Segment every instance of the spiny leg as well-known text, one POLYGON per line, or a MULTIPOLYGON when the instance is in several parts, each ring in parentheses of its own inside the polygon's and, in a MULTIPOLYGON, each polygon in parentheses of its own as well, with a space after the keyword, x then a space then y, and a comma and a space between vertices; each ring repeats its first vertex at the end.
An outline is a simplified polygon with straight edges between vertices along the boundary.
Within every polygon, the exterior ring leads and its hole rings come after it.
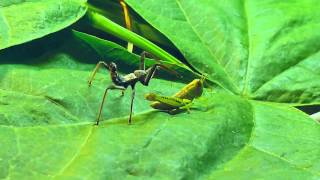
POLYGON ((149 68, 146 70, 146 74, 147 73, 145 78, 141 82, 143 85, 148 86, 150 79, 152 79, 155 73, 158 68, 159 67, 160 67, 169 71, 170 72, 174 73, 174 74, 178 75, 178 73, 174 71, 169 69, 163 65, 161 64, 155 64, 153 65, 149 68))
POLYGON ((96 125, 99 125, 100 118, 102 113, 103 106, 106 98, 107 93, 109 89, 116 89, 124 91, 125 89, 124 87, 120 86, 119 86, 112 85, 108 86, 105 90, 102 101, 100 105, 99 111, 96 122, 96 125))
POLYGON ((128 121, 128 124, 131 124, 132 114, 133 109, 133 105, 135 94, 135 88, 136 87, 132 86, 132 90, 131 101, 130 113, 128 121))
POLYGON ((140 54, 140 65, 139 69, 141 70, 145 70, 145 59, 147 56, 150 57, 155 60, 159 63, 161 63, 159 59, 160 58, 158 58, 152 54, 148 52, 144 51, 140 54))
POLYGON ((88 82, 89 87, 90 87, 95 76, 101 65, 104 65, 108 70, 109 65, 108 67, 108 63, 107 65, 104 61, 99 61, 93 71, 88 82))
POLYGON ((149 82, 153 77, 157 69, 157 64, 154 65, 146 70, 146 74, 147 73, 145 78, 144 79, 141 83, 146 86, 148 86, 149 82))
POLYGON ((144 60, 146 55, 146 51, 143 51, 140 56, 140 65, 139 69, 141 70, 145 70, 145 64, 144 60))

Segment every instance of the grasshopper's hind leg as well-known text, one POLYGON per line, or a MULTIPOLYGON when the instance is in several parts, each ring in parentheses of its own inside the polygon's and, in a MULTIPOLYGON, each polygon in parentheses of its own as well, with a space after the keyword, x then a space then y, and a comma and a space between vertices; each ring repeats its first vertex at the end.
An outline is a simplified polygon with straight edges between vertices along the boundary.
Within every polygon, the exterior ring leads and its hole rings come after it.
POLYGON ((173 115, 177 114, 186 110, 188 114, 192 111, 190 109, 192 105, 192 103, 188 103, 190 104, 187 104, 181 107, 179 107, 175 109, 169 110, 168 113, 172 115, 173 115))

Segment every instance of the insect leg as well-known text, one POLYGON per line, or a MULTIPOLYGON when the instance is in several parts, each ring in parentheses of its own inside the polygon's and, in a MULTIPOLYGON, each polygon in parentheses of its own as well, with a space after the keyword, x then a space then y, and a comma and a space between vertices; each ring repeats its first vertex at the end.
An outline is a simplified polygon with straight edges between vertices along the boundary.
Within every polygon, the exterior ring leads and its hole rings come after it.
POLYGON ((125 96, 124 95, 124 91, 126 90, 122 90, 121 93, 121 97, 125 96))
POLYGON ((156 69, 157 71, 157 65, 159 64, 156 64, 146 70, 146 74, 147 73, 145 78, 141 82, 143 85, 148 86, 150 79, 154 76, 156 69))
POLYGON ((166 70, 175 74, 176 75, 178 75, 178 73, 172 70, 171 70, 163 65, 161 64, 155 64, 153 65, 149 68, 146 70, 147 75, 146 73, 146 76, 143 81, 140 82, 144 85, 147 86, 148 86, 150 79, 152 79, 155 73, 158 68, 159 67, 160 67, 166 70))
POLYGON ((107 64, 103 61, 99 61, 93 71, 88 82, 89 87, 90 87, 95 76, 101 65, 103 65, 108 69, 109 69, 108 66, 109 68, 108 64, 107 64))
POLYGON ((144 62, 146 54, 146 51, 143 51, 140 56, 140 65, 139 69, 141 70, 145 70, 145 62, 144 62))
POLYGON ((96 125, 99 125, 100 118, 102 113, 103 106, 107 95, 108 90, 112 89, 116 89, 124 91, 125 89, 124 87, 120 86, 119 86, 112 85, 108 86, 105 90, 102 101, 99 108, 99 111, 96 122, 96 125))
POLYGON ((135 94, 135 88, 136 87, 132 86, 132 90, 131 101, 130 113, 128 121, 128 124, 131 124, 132 114, 133 109, 133 105, 135 94))
POLYGON ((155 56, 152 54, 146 51, 143 51, 140 56, 140 70, 145 70, 145 58, 148 57, 149 57, 155 60, 159 64, 161 63, 160 59, 155 56))
POLYGON ((177 107, 176 109, 168 110, 168 113, 172 115, 174 115, 186 110, 187 110, 188 113, 192 112, 190 110, 190 109, 192 105, 192 103, 189 103, 181 107, 177 107))
POLYGON ((184 106, 178 108, 181 110, 182 110, 186 109, 189 114, 191 112, 190 109, 192 105, 192 103, 187 103, 189 104, 185 104, 184 106))

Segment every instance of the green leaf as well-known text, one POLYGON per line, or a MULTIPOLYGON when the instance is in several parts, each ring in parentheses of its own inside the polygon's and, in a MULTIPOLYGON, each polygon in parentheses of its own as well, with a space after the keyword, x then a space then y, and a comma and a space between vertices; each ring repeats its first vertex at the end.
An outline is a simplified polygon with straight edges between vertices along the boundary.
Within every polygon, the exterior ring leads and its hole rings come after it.
MULTIPOLYGON (((153 79, 148 87, 138 84, 134 107, 133 125, 126 125, 129 112, 130 89, 121 97, 120 91, 110 91, 103 112, 103 118, 99 126, 93 126, 105 87, 111 83, 107 72, 103 69, 97 75, 92 87, 87 87, 87 81, 94 66, 83 61, 80 57, 94 58, 96 55, 86 46, 72 38, 66 40, 60 48, 33 58, 33 63, 24 64, 24 58, 14 64, 1 64, 0 69, 0 142, 0 179, 103 179, 107 178, 122 179, 130 178, 145 179, 226 179, 235 178, 240 179, 257 178, 272 179, 318 179, 320 168, 318 158, 320 154, 319 145, 320 128, 319 123, 312 121, 309 117, 293 108, 273 103, 265 103, 247 100, 238 96, 221 93, 215 93, 207 89, 200 99, 195 100, 190 114, 186 113, 171 115, 151 109, 143 96, 148 92, 154 92, 166 95, 172 95, 184 86, 184 84, 165 80, 153 79), (70 52, 77 51, 78 57, 70 52), (70 44, 74 45, 70 51, 70 44)), ((100 41, 79 32, 87 38, 107 45, 107 41, 100 41)), ((0 56, 1 63, 5 59, 11 56, 0 56)), ((111 50, 115 44, 109 44, 111 50)), ((117 50, 119 54, 124 52, 117 50)))
POLYGON ((85 14, 86 10, 85 4, 86 0, 62 0, 58 1, 54 0, 37 0, 23 1, 1 0, 0 5, 0 49, 3 49, 15 45, 19 44, 39 38, 51 33, 58 31, 64 28, 77 21, 81 17, 85 14))
POLYGON ((154 79, 147 90, 138 85, 135 107, 134 125, 128 126, 127 121, 130 93, 121 98, 119 92, 110 92, 104 111, 104 122, 99 126, 93 125, 104 87, 111 82, 100 75, 93 87, 89 89, 86 84, 86 78, 90 72, 55 68, 42 70, 18 65, 2 65, 1 72, 6 71, 4 79, 1 83, 1 143, 5 148, 0 151, 0 166, 2 170, 0 174, 1 178, 19 179, 25 177, 28 173, 30 179, 48 178, 72 178, 99 179, 111 176, 118 179, 133 177, 153 179, 163 178, 170 179, 209 177, 218 178, 223 177, 227 179, 236 176, 241 179, 265 177, 266 169, 269 176, 284 179, 298 176, 304 179, 319 178, 319 148, 320 142, 317 138, 320 134, 320 127, 305 115, 291 108, 272 104, 267 104, 244 100, 238 97, 225 94, 218 94, 206 93, 203 98, 197 101, 195 107, 190 114, 184 113, 173 116, 161 112, 151 111, 143 98, 143 94, 150 91, 154 91, 159 87, 168 87, 164 94, 169 94, 180 88, 181 84, 173 83, 154 79), (249 168, 254 168, 255 173, 248 172, 249 168))
POLYGON ((210 78, 217 81, 223 86, 236 94, 254 99, 299 104, 320 104, 320 98, 320 66, 318 62, 320 57, 319 51, 320 47, 320 26, 319 11, 320 5, 317 0, 305 0, 297 2, 292 0, 286 1, 226 1, 208 0, 204 1, 192 0, 185 1, 175 0, 156 1, 140 0, 125 0, 130 6, 153 26, 170 39, 184 55, 188 61, 192 65, 200 72, 209 74, 210 78))
MULTIPOLYGON (((209 78, 218 81, 231 91, 245 96, 234 95, 205 89, 203 96, 195 100, 190 114, 184 112, 176 115, 171 115, 149 108, 149 102, 144 99, 144 94, 150 92, 170 96, 186 85, 184 83, 153 78, 148 87, 137 84, 134 108, 133 125, 127 125, 130 105, 131 92, 128 88, 123 98, 120 91, 109 91, 99 127, 94 125, 105 88, 112 83, 108 73, 104 68, 99 71, 92 87, 88 88, 87 81, 96 62, 102 59, 108 62, 116 61, 122 73, 130 73, 137 65, 139 57, 129 53, 123 48, 111 42, 84 33, 63 31, 35 41, 0 51, 0 179, 316 179, 320 179, 319 145, 320 127, 318 122, 314 121, 305 114, 284 104, 268 103, 249 99, 286 101, 290 99, 295 103, 317 103, 317 91, 311 91, 318 87, 316 77, 313 81, 299 82, 310 78, 310 74, 304 74, 294 79, 300 81, 292 86, 280 75, 271 81, 282 82, 281 86, 266 85, 255 93, 250 92, 258 80, 241 87, 242 78, 239 82, 232 79, 226 67, 209 62, 207 68, 212 70, 209 78), (310 95, 293 94, 293 89, 301 89, 310 88, 310 95), (283 94, 277 87, 288 88, 283 94)), ((135 41, 161 55, 169 63, 178 64, 175 58, 144 39, 114 24, 102 16, 98 16, 99 26, 119 36, 135 41)), ((268 62, 260 59, 261 67, 269 68, 268 62)), ((200 65, 195 67, 201 70, 201 64, 210 59, 198 59, 200 65)), ((301 65, 288 69, 300 72, 301 65)), ((189 74, 182 65, 180 70, 183 75, 189 74)), ((316 70, 319 66, 302 61, 316 70)), ((248 72, 240 68, 239 74, 248 72)), ((230 61, 232 66, 236 63, 241 61, 230 61)), ((261 80, 266 76, 256 76, 261 80)), ((190 52, 194 51, 194 47, 190 47, 190 52)), ((166 0, 162 5, 167 7, 166 0)), ((229 6, 228 13, 238 11, 231 11, 229 6)), ((196 1, 201 5, 204 1, 196 1)), ((178 29, 183 31, 188 27, 178 29)), ((198 7, 194 6, 194 13, 198 7)), ((259 71, 250 70, 251 73, 259 71)), ((201 12, 206 12, 204 7, 201 12)))

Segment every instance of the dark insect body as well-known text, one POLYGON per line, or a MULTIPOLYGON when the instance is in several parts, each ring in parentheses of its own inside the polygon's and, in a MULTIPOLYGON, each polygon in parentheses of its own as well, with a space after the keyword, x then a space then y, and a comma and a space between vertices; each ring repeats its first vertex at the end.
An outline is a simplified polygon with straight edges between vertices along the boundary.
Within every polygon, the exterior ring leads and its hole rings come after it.
POLYGON ((117 72, 117 68, 116 64, 112 61, 109 65, 103 61, 98 62, 93 72, 89 81, 89 86, 91 86, 91 84, 97 72, 101 65, 104 65, 110 72, 111 79, 113 83, 113 84, 109 85, 105 90, 102 101, 100 105, 99 112, 96 121, 96 125, 98 125, 101 117, 103 107, 107 94, 108 90, 122 90, 122 94, 123 96, 125 90, 130 86, 132 90, 131 99, 130 113, 128 121, 128 124, 131 124, 132 120, 132 115, 133 105, 135 94, 135 86, 137 82, 139 82, 145 86, 148 86, 150 81, 154 75, 157 69, 160 67, 176 74, 176 72, 174 72, 169 69, 163 65, 162 65, 159 60, 158 63, 153 65, 149 68, 145 70, 145 65, 144 60, 147 53, 145 52, 141 53, 140 66, 138 70, 136 70, 132 73, 130 73, 126 75, 121 75, 117 72))

